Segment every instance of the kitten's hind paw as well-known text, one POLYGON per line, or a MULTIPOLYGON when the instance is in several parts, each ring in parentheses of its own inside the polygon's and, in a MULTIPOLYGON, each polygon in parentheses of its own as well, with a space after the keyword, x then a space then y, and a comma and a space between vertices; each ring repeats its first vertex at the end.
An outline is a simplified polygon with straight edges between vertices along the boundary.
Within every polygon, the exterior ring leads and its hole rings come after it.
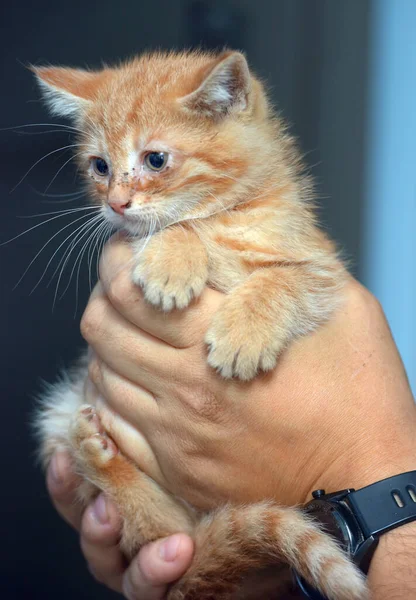
POLYGON ((115 443, 107 434, 101 424, 100 419, 93 406, 87 405, 82 405, 76 414, 71 426, 71 439, 75 454, 76 461, 83 464, 85 467, 86 464, 97 467, 101 467, 109 463, 118 453, 118 449, 115 443))
POLYGON ((96 433, 84 441, 81 446, 80 451, 85 460, 93 461, 101 466, 102 466, 110 462, 118 453, 118 449, 113 440, 108 437, 106 433, 96 433))

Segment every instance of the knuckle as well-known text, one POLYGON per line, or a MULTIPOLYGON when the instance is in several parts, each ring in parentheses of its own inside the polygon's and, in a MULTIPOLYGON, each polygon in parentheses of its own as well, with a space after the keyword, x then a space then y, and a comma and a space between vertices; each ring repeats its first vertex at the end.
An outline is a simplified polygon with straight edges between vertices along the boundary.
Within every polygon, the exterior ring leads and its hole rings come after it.
POLYGON ((90 361, 90 362, 88 366, 88 371, 89 379, 95 384, 99 383, 101 379, 101 369, 99 361, 95 358, 90 361))
POLYGON ((80 326, 82 335, 86 341, 90 343, 96 339, 102 327, 103 319, 103 310, 102 301, 98 298, 93 298, 89 303, 82 317, 80 326))
POLYGON ((116 307, 126 306, 134 302, 137 303, 138 297, 138 290, 133 283, 129 272, 123 270, 112 278, 106 287, 106 292, 111 303, 116 307))
POLYGON ((176 396, 182 405, 186 407, 193 415, 193 417, 201 421, 217 423, 223 420, 225 409, 224 404, 213 391, 208 388, 206 384, 194 382, 191 386, 178 385, 176 391, 176 396))

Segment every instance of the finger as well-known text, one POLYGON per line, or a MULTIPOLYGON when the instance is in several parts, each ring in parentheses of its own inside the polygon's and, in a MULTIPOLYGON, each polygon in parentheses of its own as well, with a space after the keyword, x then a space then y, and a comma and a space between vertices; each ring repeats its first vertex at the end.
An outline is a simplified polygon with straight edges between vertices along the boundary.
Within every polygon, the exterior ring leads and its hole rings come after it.
MULTIPOLYGON (((89 364, 89 377, 98 393, 108 401, 109 405, 120 410, 123 417, 137 409, 138 402, 144 418, 145 418, 153 423, 158 411, 156 397, 144 388, 140 383, 131 381, 121 374, 117 372, 100 357, 96 354, 89 364)), ((123 369, 128 375, 131 372, 128 366, 123 369)), ((119 366, 118 360, 112 362, 119 366)))
POLYGON ((81 547, 91 572, 98 581, 116 591, 121 592, 122 586, 122 577, 126 565, 118 544, 120 538, 121 520, 115 505, 101 493, 93 504, 86 509, 82 522, 81 533, 81 547))
MULTIPOLYGON (((91 359, 88 367, 89 373, 84 386, 84 396, 87 404, 93 405, 98 412, 103 425, 111 436, 114 429, 113 422, 118 417, 126 424, 126 428, 131 426, 123 419, 124 402, 120 402, 120 396, 131 399, 126 403, 136 410, 138 403, 142 410, 144 406, 150 405, 151 409, 149 414, 146 420, 150 420, 150 416, 154 410, 154 405, 155 400, 153 396, 143 388, 133 384, 129 381, 122 378, 112 371, 95 353, 91 352, 91 359), (128 392, 123 387, 124 383, 128 388, 128 392), (117 407, 119 414, 114 411, 117 407)), ((133 435, 136 429, 132 428, 124 433, 129 436, 133 435)), ((134 436, 133 443, 140 443, 138 438, 134 436)))
MULTIPOLYGON (((102 424, 105 430, 115 442, 122 453, 127 456, 143 471, 153 479, 163 482, 163 475, 148 440, 152 432, 157 429, 157 421, 147 417, 146 413, 141 413, 138 420, 138 413, 142 408, 140 397, 136 391, 136 404, 126 408, 124 404, 124 397, 122 391, 118 397, 116 393, 110 402, 106 393, 106 387, 102 387, 103 397, 99 396, 96 401, 96 407, 102 424), (141 430, 137 430, 137 426, 132 426, 129 422, 138 422, 141 430), (126 419, 120 414, 119 410, 126 415, 126 419)), ((127 381, 125 385, 132 385, 127 381)), ((112 376, 117 377, 114 373, 112 376)))
POLYGON ((151 336, 127 321, 121 314, 116 311, 105 296, 97 288, 87 307, 82 320, 81 327, 83 336, 100 358, 115 371, 130 380, 144 387, 152 393, 157 392, 156 381, 178 379, 179 371, 183 366, 184 357, 181 357, 181 353, 165 343, 151 336), (155 372, 160 376, 155 378, 155 372))
POLYGON ((212 315, 221 303, 223 299, 223 294, 207 288, 197 302, 192 303, 186 310, 175 310, 169 313, 163 313, 146 302, 141 291, 132 281, 131 273, 132 269, 132 249, 125 240, 113 239, 107 246, 102 256, 100 267, 100 276, 104 290, 115 309, 123 315, 126 319, 151 335, 177 348, 186 348, 200 342, 201 338, 208 327, 212 315))
MULTIPOLYGON (((95 405, 98 397, 99 397, 99 391, 89 376, 86 380, 84 387, 84 396, 86 403, 91 405, 95 405)), ((92 359, 93 361, 95 358, 95 354, 92 359)))
POLYGON ((70 456, 67 452, 59 451, 54 454, 48 469, 46 481, 49 494, 54 505, 59 514, 73 527, 78 530, 80 526, 82 515, 82 509, 77 500, 76 491, 81 479, 74 474, 72 463, 70 456))
POLYGON ((123 592, 128 600, 161 600, 165 597, 167 590, 167 585, 180 578, 190 566, 193 554, 193 543, 190 537, 183 534, 177 534, 163 540, 159 540, 144 547, 125 573, 123 580, 123 592))

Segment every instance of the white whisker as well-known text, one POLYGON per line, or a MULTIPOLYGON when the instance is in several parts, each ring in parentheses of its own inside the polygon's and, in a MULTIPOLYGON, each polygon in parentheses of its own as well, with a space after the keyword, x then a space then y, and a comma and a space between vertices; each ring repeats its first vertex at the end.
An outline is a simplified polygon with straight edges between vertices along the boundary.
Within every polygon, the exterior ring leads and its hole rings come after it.
POLYGON ((68 245, 58 263, 58 264, 47 285, 49 287, 59 269, 62 274, 70 257, 72 251, 78 243, 82 237, 86 229, 89 231, 94 226, 97 221, 97 216, 94 216, 93 218, 85 223, 80 225, 73 233, 73 237, 71 241, 68 245))
POLYGON ((224 211, 228 214, 230 215, 230 209, 229 207, 225 207, 222 201, 216 196, 211 192, 207 192, 222 206, 223 209, 222 213, 224 211))
POLYGON ((80 194, 69 199, 63 200, 42 200, 41 202, 45 204, 67 204, 82 199, 86 197, 86 193, 82 192, 80 194))
POLYGON ((99 280, 99 262, 100 258, 104 245, 111 235, 114 229, 113 225, 106 220, 106 226, 103 231, 100 231, 100 233, 96 238, 90 257, 88 260, 89 264, 89 279, 90 291, 92 284, 93 260, 95 253, 96 259, 96 279, 99 280))
POLYGON ((89 288, 91 294, 92 288, 92 263, 94 255, 98 247, 99 243, 101 239, 101 234, 104 234, 108 227, 108 224, 105 220, 103 224, 100 228, 98 228, 94 236, 92 237, 87 256, 88 274, 89 288))
POLYGON ((73 132, 65 129, 51 129, 49 130, 32 132, 24 131, 16 131, 15 129, 16 134, 20 136, 28 136, 41 135, 51 133, 58 133, 70 135, 77 135, 73 132))
POLYGON ((3 128, 0 128, 0 131, 19 130, 19 129, 44 126, 45 127, 56 127, 64 129, 69 130, 75 131, 79 133, 84 133, 82 130, 65 124, 53 123, 33 123, 27 124, 3 128))
POLYGON ((99 241, 96 257, 96 275, 97 281, 99 278, 99 268, 100 258, 104 247, 108 240, 111 236, 113 232, 114 229, 110 222, 107 226, 107 227, 104 232, 101 241, 99 241))
MULTIPOLYGON (((41 226, 58 218, 60 218, 67 215, 68 214, 70 214, 63 210, 64 214, 48 213, 56 215, 52 217, 51 218, 44 221, 35 225, 15 236, 8 240, 4 242, 0 243, 0 247, 9 243, 17 239, 35 229, 41 226)), ((60 212, 62 211, 57 211, 60 212)))
POLYGON ((79 156, 83 154, 83 152, 79 152, 69 158, 58 170, 54 176, 49 183, 45 190, 46 193, 56 179, 60 172, 64 169, 66 165, 79 156))
POLYGON ((67 215, 82 211, 89 210, 98 210, 102 207, 98 206, 82 206, 84 207, 79 207, 60 210, 58 211, 54 211, 43 213, 36 214, 32 215, 19 215, 18 218, 36 218, 41 216, 58 215, 58 214, 62 215, 66 214, 67 215))
MULTIPOLYGON (((79 291, 78 293, 79 285, 79 281, 80 269, 82 262, 83 257, 90 241, 91 241, 92 237, 91 235, 84 244, 80 252, 76 278, 76 304, 74 316, 74 319, 78 308, 79 291)), ((75 261, 74 268, 76 264, 76 262, 75 261)), ((78 257, 77 260, 78 262, 78 257)))
POLYGON ((44 197, 53 198, 66 198, 68 197, 77 195, 81 193, 85 193, 78 191, 69 193, 61 194, 54 194, 42 192, 39 191, 34 188, 32 188, 33 192, 40 196, 44 197))
POLYGON ((35 194, 44 198, 54 198, 54 200, 42 200, 42 203, 51 204, 63 204, 75 201, 87 196, 87 190, 78 190, 78 191, 66 194, 52 194, 41 192, 32 187, 31 188, 35 194), (64 200, 60 199, 64 198, 64 200))
POLYGON ((82 219, 89 218, 89 214, 85 215, 85 214, 80 217, 74 221, 68 224, 62 228, 51 237, 42 247, 37 254, 33 258, 16 284, 13 289, 17 289, 16 288, 20 283, 32 265, 41 253, 49 244, 53 239, 63 231, 78 221, 82 219))
POLYGON ((40 278, 36 284, 31 291, 30 295, 35 291, 43 279, 51 263, 56 255, 64 244, 78 231, 86 225, 90 225, 92 221, 94 223, 98 220, 98 216, 94 216, 91 220, 83 224, 73 232, 70 233, 61 243, 52 255, 47 264, 40 278))
POLYGON ((48 157, 58 152, 71 148, 76 147, 80 144, 71 144, 54 150, 48 153, 36 161, 28 170, 18 182, 12 189, 9 193, 13 193, 16 189, 24 180, 27 176, 37 165, 48 157))
MULTIPOLYGON (((64 254, 63 260, 60 262, 51 279, 51 282, 55 274, 57 269, 62 265, 59 276, 57 280, 57 284, 55 289, 54 302, 55 303, 59 288, 60 283, 63 273, 72 253, 76 247, 81 241, 85 235, 89 235, 92 229, 94 229, 100 221, 102 215, 98 215, 83 225, 81 230, 79 230, 75 237, 71 242, 64 254)), ((68 281, 66 286, 64 290, 59 298, 59 301, 63 297, 70 285, 77 260, 76 259, 68 281)))

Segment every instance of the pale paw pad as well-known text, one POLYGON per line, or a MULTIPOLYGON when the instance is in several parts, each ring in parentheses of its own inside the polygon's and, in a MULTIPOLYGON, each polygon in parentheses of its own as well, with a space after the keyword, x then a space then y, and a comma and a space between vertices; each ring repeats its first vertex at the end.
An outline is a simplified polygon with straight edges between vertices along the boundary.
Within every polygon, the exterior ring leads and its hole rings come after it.
POLYGON ((96 433, 90 437, 86 438, 81 444, 80 451, 84 458, 90 460, 94 460, 99 464, 104 465, 113 459, 118 453, 118 448, 111 438, 110 439, 105 432, 103 433, 96 433))
POLYGON ((71 438, 77 460, 84 462, 93 462, 102 465, 114 458, 118 452, 118 448, 112 439, 108 436, 103 427, 94 407, 89 405, 82 405, 78 411, 73 421, 71 429, 71 438))

